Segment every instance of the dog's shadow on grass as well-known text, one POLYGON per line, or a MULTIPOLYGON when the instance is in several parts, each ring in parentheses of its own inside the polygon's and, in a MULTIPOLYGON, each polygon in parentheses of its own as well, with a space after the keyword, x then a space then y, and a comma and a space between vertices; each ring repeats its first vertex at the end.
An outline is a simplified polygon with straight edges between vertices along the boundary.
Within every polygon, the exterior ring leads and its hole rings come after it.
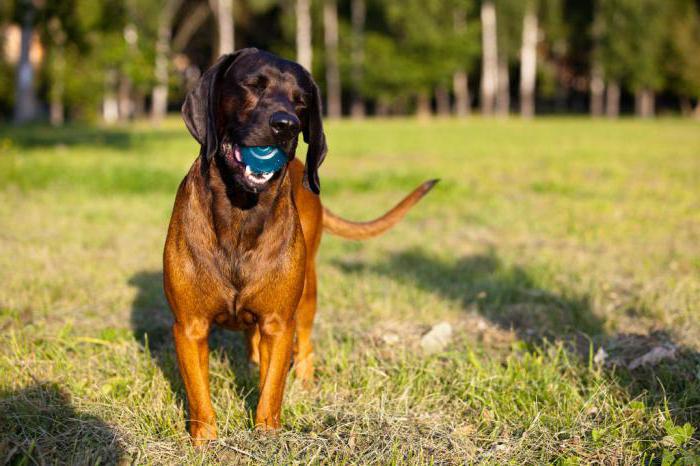
MULTIPOLYGON (((179 402, 186 406, 186 395, 179 371, 172 334, 173 317, 163 292, 163 275, 161 271, 142 271, 130 277, 129 284, 137 288, 137 294, 132 304, 131 323, 135 338, 148 352, 169 382, 172 390, 179 402)), ((229 365, 234 375, 238 396, 243 399, 250 419, 255 410, 259 394, 257 388, 257 376, 248 364, 243 333, 234 332, 214 327, 209 339, 210 351, 210 368, 216 358, 229 365)), ((212 391, 212 397, 217 396, 212 391)))
POLYGON ((117 433, 98 417, 78 412, 71 404, 69 394, 55 383, 42 382, 14 391, 0 391, 0 464, 120 464, 125 452, 119 440, 117 433))
POLYGON ((336 260, 335 265, 345 272, 361 274, 368 273, 388 276, 393 279, 438 295, 459 304, 466 311, 476 311, 491 322, 503 328, 515 331, 519 338, 528 341, 536 341, 556 336, 563 328, 573 328, 591 335, 602 333, 603 321, 592 313, 588 297, 553 293, 537 285, 536 280, 523 268, 516 266, 505 266, 494 251, 460 258, 455 261, 440 260, 417 248, 392 255, 386 260, 371 264, 336 260))
MULTIPOLYGON (((649 403, 664 410, 666 400, 676 423, 688 422, 696 427, 696 437, 700 431, 700 353, 686 346, 676 344, 669 332, 659 331, 646 335, 606 333, 604 320, 594 313, 590 297, 572 292, 556 293, 546 289, 524 268, 503 263, 494 250, 453 260, 442 259, 431 255, 420 248, 392 254, 388 259, 372 263, 342 260, 336 260, 333 264, 343 272, 365 276, 373 274, 387 276, 399 282, 433 293, 458 304, 467 312, 476 312, 492 323, 507 330, 513 330, 519 339, 533 345, 539 345, 546 341, 562 341, 583 358, 590 357, 591 342, 610 351, 606 367, 607 374, 619 381, 633 398, 645 394, 649 403), (674 348, 674 356, 654 365, 642 365, 629 370, 631 362, 648 353, 655 348, 674 348)), ((648 315, 646 309, 627 309, 630 315, 648 315)))

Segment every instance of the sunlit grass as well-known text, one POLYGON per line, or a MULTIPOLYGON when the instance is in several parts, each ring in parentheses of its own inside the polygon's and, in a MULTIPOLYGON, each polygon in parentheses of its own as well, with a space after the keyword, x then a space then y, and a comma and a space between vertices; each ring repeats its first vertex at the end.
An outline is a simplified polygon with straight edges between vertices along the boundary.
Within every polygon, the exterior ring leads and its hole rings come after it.
POLYGON ((382 237, 362 244, 326 236, 319 255, 319 310, 316 329, 318 372, 316 388, 308 392, 290 383, 284 410, 284 432, 271 436, 252 432, 250 416, 257 396, 256 375, 249 372, 240 336, 218 331, 212 336, 212 394, 224 440, 201 452, 187 444, 184 398, 169 333, 169 314, 161 289, 161 251, 176 187, 198 151, 179 119, 171 119, 158 129, 144 122, 117 128, 0 128, 0 433, 0 460, 25 458, 47 463, 64 462, 209 463, 252 459, 262 462, 396 462, 639 463, 664 454, 696 463, 700 409, 700 124, 686 120, 632 121, 591 121, 586 119, 389 121, 327 122, 330 152, 321 172, 323 200, 331 209, 349 218, 368 219, 383 212, 416 184, 431 177, 443 180, 403 223, 382 237), (419 350, 420 335, 439 321, 451 322, 456 333, 446 351, 428 356, 419 350), (677 358, 631 371, 624 364, 659 345, 675 345, 677 358), (602 344, 608 354, 608 365, 595 364, 591 358, 602 344))

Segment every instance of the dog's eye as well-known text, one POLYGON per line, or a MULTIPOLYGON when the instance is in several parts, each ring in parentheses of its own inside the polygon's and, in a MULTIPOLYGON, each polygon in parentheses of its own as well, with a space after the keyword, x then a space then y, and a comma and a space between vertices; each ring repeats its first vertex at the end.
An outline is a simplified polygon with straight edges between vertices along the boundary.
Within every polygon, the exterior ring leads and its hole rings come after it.
POLYGON ((295 108, 299 111, 305 110, 306 108, 306 103, 303 98, 299 97, 296 97, 294 100, 294 104, 295 108))
POLYGON ((267 79, 263 76, 256 76, 248 79, 243 82, 243 86, 251 92, 259 95, 264 91, 267 86, 267 79))

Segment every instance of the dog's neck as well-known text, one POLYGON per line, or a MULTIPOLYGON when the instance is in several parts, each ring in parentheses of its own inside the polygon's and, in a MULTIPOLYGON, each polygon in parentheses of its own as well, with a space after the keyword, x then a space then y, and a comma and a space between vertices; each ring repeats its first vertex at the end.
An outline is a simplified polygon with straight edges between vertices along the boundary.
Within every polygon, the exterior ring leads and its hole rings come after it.
POLYGON ((209 165, 206 175, 203 180, 210 195, 209 205, 212 225, 221 246, 229 254, 236 255, 256 248, 265 232, 283 238, 290 235, 289 230, 294 223, 291 218, 295 211, 291 197, 292 193, 290 177, 286 169, 280 178, 274 181, 272 186, 260 193, 251 193, 236 185, 223 161, 215 158, 209 165))

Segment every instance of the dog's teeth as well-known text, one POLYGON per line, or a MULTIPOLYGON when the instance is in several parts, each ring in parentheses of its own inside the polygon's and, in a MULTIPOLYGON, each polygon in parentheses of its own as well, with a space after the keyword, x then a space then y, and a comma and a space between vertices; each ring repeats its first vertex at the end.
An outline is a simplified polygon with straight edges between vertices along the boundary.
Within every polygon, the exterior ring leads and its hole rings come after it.
POLYGON ((247 179, 252 182, 257 183, 264 183, 271 179, 274 174, 274 172, 257 173, 253 173, 249 166, 246 165, 244 174, 247 179))

